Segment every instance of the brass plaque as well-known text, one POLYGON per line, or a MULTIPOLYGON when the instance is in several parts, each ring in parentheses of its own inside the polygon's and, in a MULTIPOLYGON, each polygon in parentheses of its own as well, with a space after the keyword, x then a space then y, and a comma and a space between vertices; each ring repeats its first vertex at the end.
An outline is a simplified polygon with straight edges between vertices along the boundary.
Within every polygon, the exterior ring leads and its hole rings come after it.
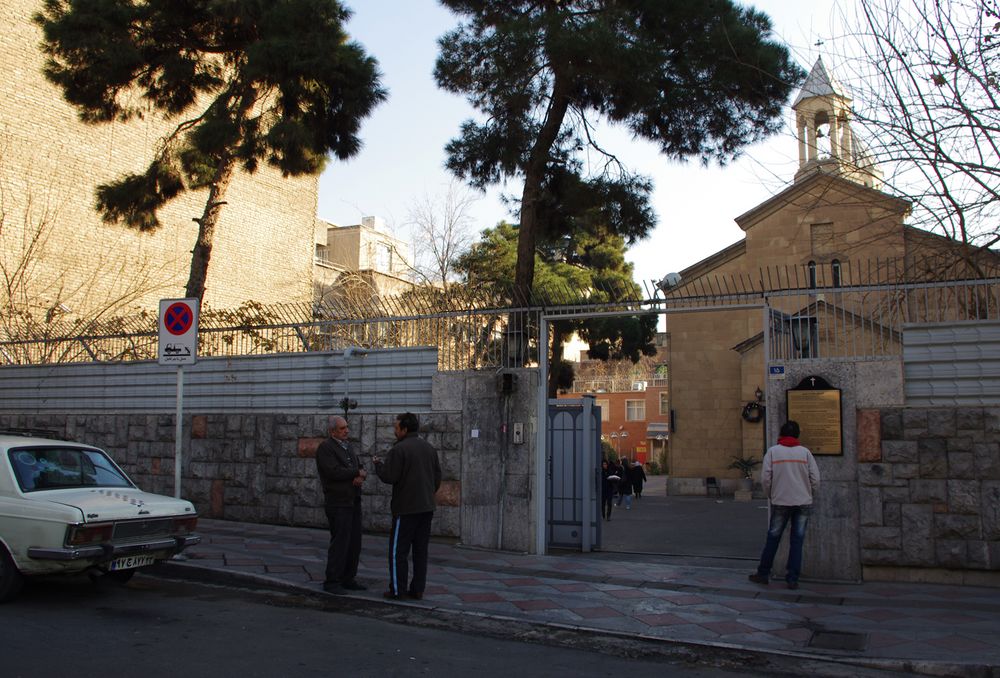
POLYGON ((787 400, 788 419, 798 422, 800 429, 800 442, 815 455, 842 455, 841 402, 841 393, 839 389, 827 390, 790 390, 786 392, 787 400))

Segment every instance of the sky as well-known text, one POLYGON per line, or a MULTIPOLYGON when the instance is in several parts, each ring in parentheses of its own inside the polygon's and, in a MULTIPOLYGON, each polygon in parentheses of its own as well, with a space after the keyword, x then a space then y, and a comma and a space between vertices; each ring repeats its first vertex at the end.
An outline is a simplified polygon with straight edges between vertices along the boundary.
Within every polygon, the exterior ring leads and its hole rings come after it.
MULTIPOLYGON (((378 60, 390 98, 364 122, 361 132, 364 147, 356 157, 346 162, 331 161, 319 181, 318 217, 338 225, 359 224, 363 216, 377 216, 394 235, 410 241, 408 214, 413 204, 424 197, 439 198, 446 192, 452 176, 444 169, 446 143, 457 135, 461 123, 476 113, 463 98, 438 89, 432 79, 438 38, 457 24, 457 18, 434 0, 344 0, 355 12, 347 26, 348 33, 378 60)), ((724 167, 703 168, 697 160, 684 163, 671 162, 659 155, 651 144, 633 140, 623 132, 612 130, 601 140, 632 168, 654 179, 653 207, 659 222, 652 235, 629 249, 625 258, 635 265, 635 280, 641 283, 659 279, 669 272, 682 270, 743 237, 734 219, 789 185, 797 166, 797 150, 788 109, 785 117, 786 131, 746 150, 742 158, 724 167)), ((806 72, 820 54, 836 78, 836 64, 817 42, 831 41, 837 15, 836 0, 757 0, 751 4, 771 17, 776 38, 788 45, 794 58, 806 72)), ((504 190, 519 196, 519 185, 492 190, 477 201, 471 212, 476 233, 512 216, 498 198, 504 190)))

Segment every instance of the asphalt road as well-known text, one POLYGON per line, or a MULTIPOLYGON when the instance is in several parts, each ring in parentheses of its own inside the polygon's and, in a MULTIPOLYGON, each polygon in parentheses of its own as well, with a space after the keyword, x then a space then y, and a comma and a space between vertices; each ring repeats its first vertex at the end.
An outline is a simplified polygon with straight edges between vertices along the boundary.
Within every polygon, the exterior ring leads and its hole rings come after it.
POLYGON ((651 476, 644 488, 642 499, 633 499, 631 510, 626 511, 624 504, 614 507, 611 520, 602 522, 601 550, 606 552, 676 556, 694 564, 708 564, 724 567, 744 568, 758 558, 766 536, 767 520, 767 504, 766 500, 735 501, 732 496, 714 497, 666 496, 665 491, 666 476, 651 476))
POLYGON ((246 678, 358 676, 399 677, 422 676, 473 676, 487 678, 547 676, 606 676, 723 678, 748 675, 746 671, 690 664, 682 660, 644 658, 624 649, 621 654, 598 653, 582 649, 546 645, 544 637, 512 640, 480 631, 475 635, 369 617, 337 609, 338 601, 325 602, 299 596, 259 592, 156 579, 139 573, 126 588, 109 582, 95 585, 85 578, 51 580, 28 587, 20 598, 0 607, 2 675, 8 678, 104 678, 121 675, 148 678, 246 678))

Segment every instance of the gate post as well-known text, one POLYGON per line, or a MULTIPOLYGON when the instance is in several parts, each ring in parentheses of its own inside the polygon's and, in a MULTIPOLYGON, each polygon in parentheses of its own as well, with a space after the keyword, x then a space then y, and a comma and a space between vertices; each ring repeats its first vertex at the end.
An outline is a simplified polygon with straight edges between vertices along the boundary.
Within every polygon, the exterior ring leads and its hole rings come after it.
POLYGON ((582 458, 581 471, 582 530, 581 537, 581 552, 589 552, 593 550, 593 544, 591 538, 591 526, 595 521, 594 503, 592 497, 595 476, 594 472, 595 460, 593 421, 592 419, 595 396, 591 395, 584 395, 582 399, 583 404, 582 441, 581 454, 582 458))
POLYGON ((534 521, 535 535, 535 553, 541 555, 547 553, 547 521, 546 508, 547 500, 546 493, 548 469, 548 454, 546 441, 548 433, 548 403, 547 390, 549 366, 548 361, 548 352, 544 347, 548 347, 549 322, 543 313, 539 313, 539 381, 537 402, 534 493, 535 509, 534 521))

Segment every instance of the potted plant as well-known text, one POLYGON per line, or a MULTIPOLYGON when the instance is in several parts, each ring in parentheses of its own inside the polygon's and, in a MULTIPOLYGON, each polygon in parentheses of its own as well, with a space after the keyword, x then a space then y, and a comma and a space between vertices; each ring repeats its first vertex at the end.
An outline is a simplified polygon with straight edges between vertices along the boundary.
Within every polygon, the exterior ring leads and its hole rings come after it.
POLYGON ((728 468, 732 469, 736 469, 740 471, 742 475, 744 489, 752 489, 753 479, 753 469, 762 462, 753 456, 734 456, 728 468))

